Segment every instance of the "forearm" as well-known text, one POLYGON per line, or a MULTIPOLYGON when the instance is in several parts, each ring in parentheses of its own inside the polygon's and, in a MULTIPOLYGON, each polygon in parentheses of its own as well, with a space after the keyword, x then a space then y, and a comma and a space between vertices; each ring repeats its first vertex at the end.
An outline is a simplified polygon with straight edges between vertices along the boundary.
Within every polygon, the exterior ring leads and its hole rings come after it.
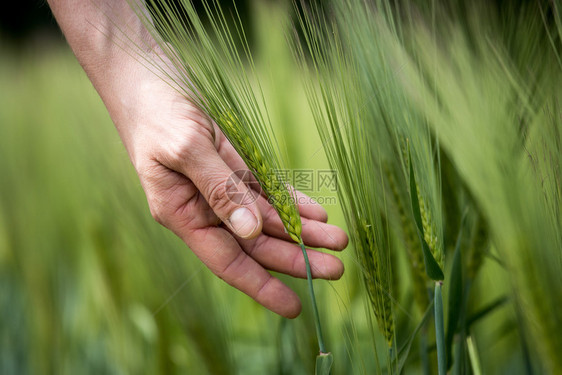
POLYGON ((149 53, 153 45, 152 39, 135 12, 131 8, 127 0, 47 0, 71 48, 104 102, 125 144, 129 150, 128 140, 131 126, 138 120, 130 116, 137 117, 142 104, 139 97, 139 88, 144 84, 148 75, 146 69, 141 62, 146 58, 142 53, 149 53))
POLYGON ((95 84, 103 71, 106 76, 108 67, 123 64, 127 59, 127 53, 122 47, 130 47, 132 43, 141 43, 141 34, 146 34, 140 21, 126 0, 47 0, 69 44, 79 61, 95 84), (133 39, 129 42, 124 44, 125 32, 128 37, 133 39))

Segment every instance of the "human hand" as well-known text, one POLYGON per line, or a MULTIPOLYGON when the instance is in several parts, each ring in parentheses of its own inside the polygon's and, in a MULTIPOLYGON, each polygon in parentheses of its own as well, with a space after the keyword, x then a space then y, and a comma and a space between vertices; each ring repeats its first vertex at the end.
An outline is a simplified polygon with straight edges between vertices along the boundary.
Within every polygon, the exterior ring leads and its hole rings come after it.
MULTIPOLYGON (((263 196, 255 195, 257 199, 233 200, 231 193, 248 198, 254 196, 249 188, 243 184, 232 184, 235 171, 248 169, 215 124, 168 84, 146 68, 145 63, 155 56, 145 29, 125 1, 103 1, 96 7, 87 0, 49 0, 51 6, 72 48, 104 102, 114 122, 143 186, 153 218, 180 237, 214 274, 245 293, 267 308, 285 317, 295 318, 301 310, 299 298, 293 291, 266 270, 271 270, 302 278, 306 277, 305 263, 300 247, 291 240, 276 212, 263 196), (126 25, 128 30, 138 30, 133 35, 144 39, 138 42, 148 47, 141 56, 117 46, 113 39, 119 31, 114 29, 118 25, 126 25), (100 29, 113 31, 100 34, 100 29)), ((298 198, 302 222, 302 237, 305 245, 341 251, 349 240, 340 228, 327 224, 327 215, 323 208, 301 194, 298 198)), ((337 279, 343 274, 343 263, 335 256, 308 249, 313 278, 337 279)))
MULTIPOLYGON (((301 308, 300 301, 294 292, 266 270, 271 270, 302 278, 306 277, 305 263, 300 247, 291 240, 276 212, 262 195, 243 184, 231 184, 236 178, 234 171, 247 170, 245 164, 215 124, 170 86, 143 67, 138 67, 133 86, 121 88, 132 101, 120 101, 121 107, 112 106, 118 129, 141 181, 153 217, 181 238, 211 271, 231 285, 239 289, 269 309, 286 317, 297 317, 301 308), (246 198, 237 202, 234 196, 246 198)), ((302 239, 309 246, 340 250, 347 246, 347 236, 340 228, 327 224, 327 216, 324 208, 300 193, 299 198, 303 227, 302 239)), ((337 279, 343 274, 343 263, 332 255, 308 250, 313 276, 328 279, 337 279)), ((130 67, 127 74, 133 73, 130 67)))

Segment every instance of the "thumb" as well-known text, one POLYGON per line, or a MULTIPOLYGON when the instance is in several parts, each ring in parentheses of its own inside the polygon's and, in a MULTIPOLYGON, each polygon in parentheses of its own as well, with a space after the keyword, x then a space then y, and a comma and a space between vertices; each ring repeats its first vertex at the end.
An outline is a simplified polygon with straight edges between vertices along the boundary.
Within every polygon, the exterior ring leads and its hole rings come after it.
POLYGON ((253 238, 260 234, 262 229, 262 218, 256 202, 258 194, 249 189, 243 180, 248 180, 251 172, 247 171, 233 172, 219 155, 214 145, 208 143, 208 147, 199 150, 198 156, 182 166, 183 172, 196 186, 214 212, 237 236, 247 239, 253 238))

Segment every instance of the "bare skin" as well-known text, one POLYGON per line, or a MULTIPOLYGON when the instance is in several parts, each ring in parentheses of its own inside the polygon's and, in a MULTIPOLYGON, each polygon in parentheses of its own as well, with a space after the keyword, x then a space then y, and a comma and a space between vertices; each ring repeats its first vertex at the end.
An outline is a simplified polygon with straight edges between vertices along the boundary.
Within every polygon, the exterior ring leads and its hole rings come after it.
MULTIPOLYGON (((125 0, 48 0, 51 8, 72 49, 104 102, 126 148, 144 189, 151 213, 156 220, 179 236, 214 274, 274 312, 289 318, 295 317, 300 313, 301 305, 299 298, 292 290, 267 271, 271 270, 302 278, 306 277, 304 261, 300 248, 291 241, 275 211, 261 195, 256 201, 236 202, 229 198, 227 181, 233 172, 247 167, 215 124, 192 104, 161 80, 118 45, 120 30, 128 29, 128 35, 134 35, 135 43, 153 45, 146 31, 125 0)), ((309 197, 299 195, 299 208, 303 222, 303 239, 306 245, 341 251, 347 246, 348 238, 340 228, 327 224, 327 212, 309 197)), ((313 277, 335 280, 340 278, 344 271, 342 262, 335 256, 308 249, 313 277)), ((155 49, 147 48, 145 52, 149 58, 155 49)), ((236 189, 250 189, 244 185, 237 185, 236 189)))

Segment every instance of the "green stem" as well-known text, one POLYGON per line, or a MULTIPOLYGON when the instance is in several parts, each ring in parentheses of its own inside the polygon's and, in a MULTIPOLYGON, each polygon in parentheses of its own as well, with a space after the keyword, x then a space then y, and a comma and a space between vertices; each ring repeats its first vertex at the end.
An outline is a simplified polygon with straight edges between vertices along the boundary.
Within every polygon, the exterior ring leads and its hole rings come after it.
POLYGON ((430 363, 428 353, 428 329, 427 324, 424 324, 419 341, 421 365, 422 367, 422 375, 431 375, 430 367, 430 363))
POLYGON ((447 367, 446 355, 445 346, 444 323, 443 313, 442 286, 442 281, 435 282, 434 304, 436 340, 437 351, 438 367, 438 375, 446 375, 447 367))
POLYGON ((466 340, 468 348, 470 361, 474 375, 480 375, 483 373, 482 372, 478 355, 475 345, 471 336, 468 336, 466 340))
POLYGON ((318 310, 312 281, 312 277, 310 265, 307 253, 303 241, 300 244, 303 254, 305 262, 309 292, 311 298, 317 336, 320 354, 324 354, 327 353, 324 343, 319 314, 318 310))

